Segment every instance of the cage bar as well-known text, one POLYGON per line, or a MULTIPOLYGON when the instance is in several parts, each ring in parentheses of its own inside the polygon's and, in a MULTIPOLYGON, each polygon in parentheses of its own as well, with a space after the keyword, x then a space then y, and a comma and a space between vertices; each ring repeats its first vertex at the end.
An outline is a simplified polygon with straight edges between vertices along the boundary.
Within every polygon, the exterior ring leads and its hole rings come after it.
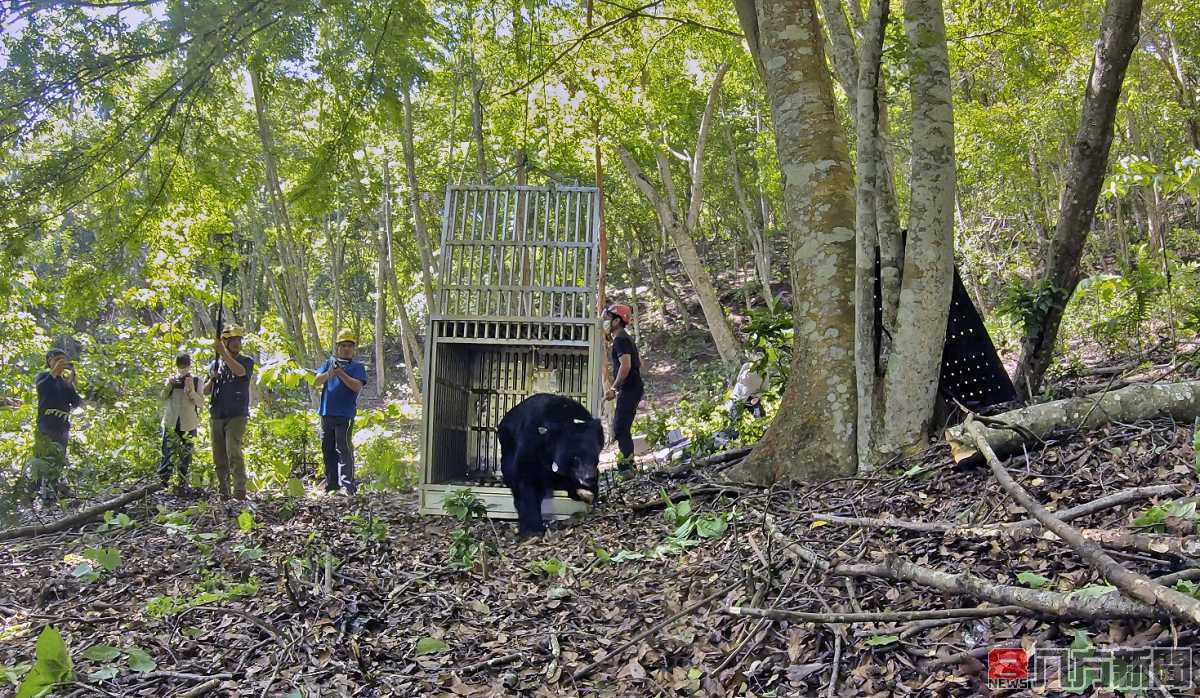
MULTIPOLYGON (((601 329, 594 310, 598 307, 599 217, 597 187, 451 185, 445 195, 438 280, 424 360, 425 415, 421 443, 423 474, 420 490, 420 512, 443 515, 442 500, 453 488, 468 487, 489 506, 489 517, 516 518, 510 493, 502 482, 497 426, 507 411, 533 392, 552 392, 576 399, 598 416, 601 400, 601 329)), ((563 517, 586 507, 557 492, 542 505, 546 516, 563 517)))

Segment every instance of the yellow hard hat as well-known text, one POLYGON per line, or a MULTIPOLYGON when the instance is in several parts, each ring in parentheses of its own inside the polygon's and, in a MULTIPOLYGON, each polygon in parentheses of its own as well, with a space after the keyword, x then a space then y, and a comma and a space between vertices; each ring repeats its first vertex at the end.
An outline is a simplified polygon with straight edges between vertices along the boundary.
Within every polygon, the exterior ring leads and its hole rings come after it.
POLYGON ((221 334, 222 340, 236 337, 241 338, 245 336, 245 330, 241 326, 235 325, 227 325, 221 334))
POLYGON ((335 343, 339 344, 345 342, 349 342, 357 344, 357 340, 353 332, 348 329, 343 329, 338 332, 335 343))

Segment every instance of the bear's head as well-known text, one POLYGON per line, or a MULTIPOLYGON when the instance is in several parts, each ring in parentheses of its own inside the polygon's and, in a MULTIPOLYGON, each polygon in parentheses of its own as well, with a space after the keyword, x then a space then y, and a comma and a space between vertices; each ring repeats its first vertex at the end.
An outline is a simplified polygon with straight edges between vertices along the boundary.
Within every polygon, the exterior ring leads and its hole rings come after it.
POLYGON ((563 483, 571 499, 592 503, 598 491, 599 469, 599 458, 603 445, 603 426, 599 419, 575 419, 565 423, 547 428, 547 435, 549 441, 551 457, 551 470, 554 477, 563 483))

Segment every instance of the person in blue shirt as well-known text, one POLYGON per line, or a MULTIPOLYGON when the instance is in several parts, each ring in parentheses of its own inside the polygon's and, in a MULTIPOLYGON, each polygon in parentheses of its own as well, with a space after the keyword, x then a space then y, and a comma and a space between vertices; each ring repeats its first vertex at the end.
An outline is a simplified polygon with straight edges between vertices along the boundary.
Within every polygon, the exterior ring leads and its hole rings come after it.
POLYGON ((334 355, 325 361, 317 371, 315 385, 322 389, 318 411, 322 424, 322 450, 326 480, 326 492, 335 492, 344 486, 347 493, 353 495, 357 488, 354 478, 353 447, 351 439, 358 395, 368 378, 365 366, 355 360, 356 338, 350 330, 341 330, 337 335, 334 355))

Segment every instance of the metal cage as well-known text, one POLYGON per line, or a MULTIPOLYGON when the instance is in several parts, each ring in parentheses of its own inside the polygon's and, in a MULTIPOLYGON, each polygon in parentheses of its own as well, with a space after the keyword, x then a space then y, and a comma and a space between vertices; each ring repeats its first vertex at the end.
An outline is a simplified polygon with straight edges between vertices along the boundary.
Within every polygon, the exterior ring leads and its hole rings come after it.
MULTIPOLYGON (((439 282, 430 323, 424 363, 424 420, 422 436, 423 477, 419 495, 422 514, 443 514, 442 501, 451 489, 468 486, 487 504, 492 518, 516 518, 511 495, 501 480, 497 425, 506 412, 530 394, 546 391, 574 398, 598 415, 601 401, 601 334, 598 309, 600 196, 596 187, 557 187, 452 185, 447 188, 443 214, 439 282)), ((543 503, 545 515, 561 517, 582 510, 585 506, 557 493, 543 503)))

